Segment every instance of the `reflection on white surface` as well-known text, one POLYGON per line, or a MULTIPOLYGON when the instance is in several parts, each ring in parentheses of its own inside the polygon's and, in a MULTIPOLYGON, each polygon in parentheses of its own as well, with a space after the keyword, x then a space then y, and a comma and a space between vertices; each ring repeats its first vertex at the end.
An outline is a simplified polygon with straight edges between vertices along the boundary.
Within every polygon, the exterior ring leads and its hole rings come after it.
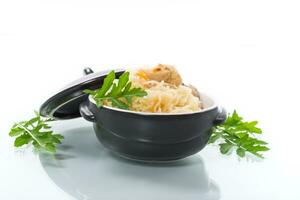
POLYGON ((137 199, 166 200, 170 199, 174 200, 179 199, 200 200, 216 200, 220 198, 220 192, 217 186, 208 176, 206 172, 203 160, 198 156, 192 156, 183 160, 166 163, 143 163, 127 160, 119 157, 104 148, 97 140, 91 127, 86 127, 59 132, 65 135, 65 139, 55 156, 47 154, 40 154, 40 160, 46 172, 56 185, 74 197, 83 200, 87 199, 91 200, 102 199, 131 199, 129 200, 137 199))

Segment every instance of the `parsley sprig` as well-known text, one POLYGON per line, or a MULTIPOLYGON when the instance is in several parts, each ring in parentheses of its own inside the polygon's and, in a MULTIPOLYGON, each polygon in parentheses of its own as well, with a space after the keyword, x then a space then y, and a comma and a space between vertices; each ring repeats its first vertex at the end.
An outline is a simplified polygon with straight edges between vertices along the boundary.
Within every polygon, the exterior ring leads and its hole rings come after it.
POLYGON ((56 151, 56 145, 61 143, 61 142, 64 138, 62 135, 58 134, 54 134, 49 123, 49 122, 53 121, 53 119, 41 117, 39 113, 35 111, 35 117, 27 121, 18 122, 13 125, 9 133, 9 136, 14 137, 16 137, 14 144, 15 147, 20 147, 26 144, 31 144, 38 150, 43 149, 49 152, 51 152, 55 153, 56 151))
POLYGON ((113 107, 117 107, 123 109, 129 109, 129 108, 132 103, 132 98, 135 97, 142 97, 147 95, 146 90, 145 92, 142 88, 138 88, 132 87, 131 81, 130 83, 129 78, 129 72, 124 72, 119 78, 117 84, 116 81, 116 76, 114 71, 111 71, 106 77, 101 88, 96 90, 84 90, 85 93, 92 95, 92 96, 95 101, 97 106, 99 107, 103 105, 103 101, 106 100, 111 102, 113 107))
POLYGON ((209 143, 218 143, 220 148, 220 152, 223 154, 229 154, 234 148, 238 156, 243 157, 245 156, 246 152, 250 153, 260 158, 264 158, 261 152, 268 151, 267 142, 257 139, 254 135, 262 134, 262 130, 256 126, 258 122, 257 121, 245 122, 242 117, 238 115, 235 110, 232 115, 229 114, 227 119, 224 124, 214 127, 212 135, 210 138, 209 143))

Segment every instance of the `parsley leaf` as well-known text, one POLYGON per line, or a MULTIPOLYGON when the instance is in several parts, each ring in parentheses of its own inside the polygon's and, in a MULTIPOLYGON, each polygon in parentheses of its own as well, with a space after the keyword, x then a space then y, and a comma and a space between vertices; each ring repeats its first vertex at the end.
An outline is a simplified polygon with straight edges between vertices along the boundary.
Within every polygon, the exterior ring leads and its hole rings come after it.
POLYGON ((20 147, 24 145, 29 144, 31 143, 34 147, 36 149, 43 149, 50 152, 55 153, 56 151, 56 145, 61 143, 61 142, 64 138, 62 135, 58 134, 54 134, 52 130, 51 131, 51 126, 47 123, 53 121, 52 119, 48 118, 42 118, 38 112, 35 112, 36 116, 28 121, 24 121, 16 123, 13 125, 9 133, 9 136, 14 137, 16 137, 14 144, 15 147, 20 147))
POLYGON ((135 97, 142 97, 147 95, 146 90, 145 92, 142 88, 138 88, 132 87, 131 81, 130 83, 129 78, 129 72, 125 72, 117 79, 114 71, 111 71, 106 77, 100 89, 94 90, 84 90, 85 93, 92 95, 92 96, 96 103, 97 107, 101 107, 103 105, 103 101, 106 100, 111 102, 112 106, 123 109, 129 109, 129 108, 132 103, 132 98, 135 97), (117 82, 114 80, 118 80, 117 82))
POLYGON ((209 143, 218 143, 220 148, 220 152, 223 154, 230 154, 234 149, 239 157, 245 157, 247 152, 252 154, 260 158, 264 158, 261 152, 268 151, 267 142, 260 140, 255 137, 255 134, 262 134, 262 130, 256 126, 258 122, 257 121, 245 122, 242 117, 238 115, 235 110, 232 115, 229 114, 224 124, 217 126, 213 128, 213 132, 209 140, 209 143))

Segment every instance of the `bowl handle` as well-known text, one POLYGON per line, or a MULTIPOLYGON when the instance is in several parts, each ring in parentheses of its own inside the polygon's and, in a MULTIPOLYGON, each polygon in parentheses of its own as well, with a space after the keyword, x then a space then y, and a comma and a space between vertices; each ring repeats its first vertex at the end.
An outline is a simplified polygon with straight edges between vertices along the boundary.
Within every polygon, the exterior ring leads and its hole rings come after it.
POLYGON ((88 106, 88 102, 84 102, 80 104, 79 109, 81 116, 86 120, 91 122, 95 122, 96 120, 94 115, 90 110, 88 106))
POLYGON ((214 121, 214 125, 219 125, 225 122, 227 117, 227 113, 225 109, 223 107, 219 108, 221 107, 218 108, 218 113, 216 119, 214 121))

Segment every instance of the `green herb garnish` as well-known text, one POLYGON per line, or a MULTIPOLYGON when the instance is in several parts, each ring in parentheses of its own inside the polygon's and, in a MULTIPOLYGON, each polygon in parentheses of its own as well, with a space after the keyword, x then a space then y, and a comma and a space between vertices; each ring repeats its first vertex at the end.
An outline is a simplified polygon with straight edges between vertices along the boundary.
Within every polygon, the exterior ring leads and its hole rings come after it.
POLYGON ((119 78, 117 83, 115 82, 116 78, 115 72, 111 71, 106 77, 101 88, 96 90, 84 90, 85 93, 92 95, 92 96, 95 101, 97 106, 99 107, 103 105, 103 101, 106 100, 111 102, 113 107, 117 107, 123 109, 129 109, 129 108, 132 103, 132 98, 135 97, 142 97, 147 95, 146 91, 145 91, 141 88, 136 88, 132 87, 131 83, 129 80, 129 72, 124 72, 119 78))
POLYGON ((267 142, 260 140, 255 137, 255 134, 262 134, 262 130, 256 126, 258 122, 256 121, 247 122, 243 121, 243 118, 238 115, 235 110, 232 115, 229 114, 227 119, 224 124, 214 127, 212 135, 210 138, 209 143, 214 143, 219 142, 220 152, 223 154, 229 154, 234 148, 237 155, 241 157, 245 157, 246 151, 260 158, 264 158, 260 152, 268 151, 267 142))
POLYGON ((54 134, 49 123, 49 122, 53 121, 53 119, 47 118, 42 118, 38 112, 35 112, 36 116, 30 120, 26 121, 19 122, 14 124, 9 133, 9 136, 14 137, 16 137, 14 144, 15 147, 20 147, 26 144, 30 144, 31 143, 37 150, 42 149, 43 149, 50 152, 56 152, 56 145, 61 143, 61 141, 64 137, 62 135, 58 134, 54 134))

